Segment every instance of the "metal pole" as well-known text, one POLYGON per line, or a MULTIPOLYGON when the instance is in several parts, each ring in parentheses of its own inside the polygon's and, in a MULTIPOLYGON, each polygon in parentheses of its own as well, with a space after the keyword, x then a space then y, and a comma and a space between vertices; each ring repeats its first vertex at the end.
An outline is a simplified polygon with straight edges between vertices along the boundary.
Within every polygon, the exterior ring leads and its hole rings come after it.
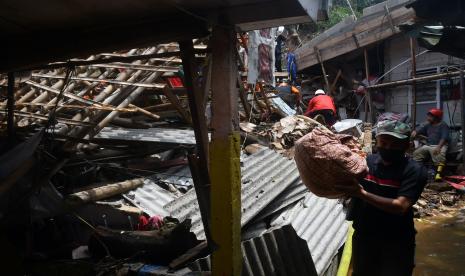
POLYGON ((9 71, 8 76, 7 97, 7 108, 8 112, 7 121, 7 127, 8 137, 10 141, 13 140, 15 134, 14 123, 14 107, 15 109, 14 102, 14 81, 15 83, 14 77, 14 73, 9 71))
MULTIPOLYGON (((461 115, 462 119, 461 119, 462 139, 462 164, 465 165, 465 115, 465 76, 464 72, 465 66, 462 65, 460 76, 460 81, 461 101, 461 115)), ((465 172, 465 167, 464 170, 465 172)))
MULTIPOLYGON (((417 107, 417 103, 416 96, 417 96, 416 89, 416 82, 414 81, 411 86, 412 90, 412 99, 413 103, 412 108, 412 117, 413 121, 412 125, 414 129, 416 126, 416 118, 417 113, 416 111, 417 107)), ((416 75, 416 56, 414 44, 414 39, 410 37, 411 62, 412 62, 411 74, 411 78, 415 79, 416 75)))

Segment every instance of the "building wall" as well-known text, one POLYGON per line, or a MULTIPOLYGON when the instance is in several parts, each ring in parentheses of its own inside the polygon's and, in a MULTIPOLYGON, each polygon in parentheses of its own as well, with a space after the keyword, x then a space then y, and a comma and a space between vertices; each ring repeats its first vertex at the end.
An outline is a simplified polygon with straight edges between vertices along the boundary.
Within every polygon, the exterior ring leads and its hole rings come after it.
MULTIPOLYGON (((385 51, 384 55, 385 59, 385 73, 389 70, 404 61, 410 58, 410 51, 409 36, 401 34, 385 41, 385 51)), ((406 113, 408 112, 409 98, 409 92, 410 86, 400 86, 385 90, 386 98, 385 106, 387 111, 406 113)), ((463 63, 463 60, 440 53, 427 52, 417 58, 417 70, 444 65, 451 64, 463 63)), ((400 80, 408 78, 410 77, 411 63, 409 60, 408 62, 392 71, 392 72, 385 77, 385 82, 400 80)), ((417 46, 416 51, 417 55, 426 49, 417 46)), ((422 92, 417 90, 417 95, 422 92)))

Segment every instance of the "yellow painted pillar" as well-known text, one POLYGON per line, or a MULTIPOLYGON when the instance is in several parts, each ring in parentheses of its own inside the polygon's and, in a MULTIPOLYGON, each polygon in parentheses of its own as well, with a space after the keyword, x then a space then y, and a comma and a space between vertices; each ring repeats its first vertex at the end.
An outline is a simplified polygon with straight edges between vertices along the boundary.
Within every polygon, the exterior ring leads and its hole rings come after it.
POLYGON ((217 248, 212 255, 212 275, 240 275, 242 262, 241 255, 241 188, 240 165, 240 135, 238 129, 239 120, 237 108, 238 102, 236 51, 236 34, 233 29, 229 30, 221 27, 214 27, 212 35, 212 105, 212 139, 210 145, 211 210, 211 232, 213 241, 217 248))

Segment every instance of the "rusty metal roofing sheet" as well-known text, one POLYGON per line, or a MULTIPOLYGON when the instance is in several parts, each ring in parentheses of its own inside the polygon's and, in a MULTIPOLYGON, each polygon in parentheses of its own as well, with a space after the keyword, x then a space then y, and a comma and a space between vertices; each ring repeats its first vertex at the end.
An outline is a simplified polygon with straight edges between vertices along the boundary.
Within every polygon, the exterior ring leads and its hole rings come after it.
MULTIPOLYGON (((301 185, 298 171, 294 161, 288 159, 269 149, 265 149, 257 153, 249 156, 242 160, 242 213, 241 224, 243 226, 275 200, 275 198, 292 185, 301 185)), ((190 218, 193 224, 192 229, 199 239, 204 239, 205 237, 195 191, 192 189, 184 195, 176 199, 165 206, 172 216, 181 219, 190 218)))
POLYGON ((331 263, 331 261, 345 241, 348 229, 348 224, 345 219, 345 213, 342 206, 338 200, 332 200, 319 197, 309 192, 304 199, 298 203, 292 208, 286 210, 274 218, 271 223, 271 227, 279 227, 283 225, 291 224, 296 230, 298 236, 307 241, 316 269, 319 275, 325 272, 331 263))

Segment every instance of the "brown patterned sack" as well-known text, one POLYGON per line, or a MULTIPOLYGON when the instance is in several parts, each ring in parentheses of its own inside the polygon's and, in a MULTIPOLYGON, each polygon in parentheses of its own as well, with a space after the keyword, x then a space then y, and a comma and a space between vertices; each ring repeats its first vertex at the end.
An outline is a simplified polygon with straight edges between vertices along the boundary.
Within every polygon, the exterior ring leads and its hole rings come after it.
MULTIPOLYGON (((308 187, 310 191, 319 196, 329 198, 340 198, 344 196, 343 192, 336 189, 334 185, 341 182, 341 180, 359 178, 364 176, 368 170, 365 158, 359 149, 359 145, 352 136, 348 135, 335 134, 323 129, 316 127, 309 133, 298 140, 295 144, 295 160, 303 183, 308 187)), ((347 183, 353 183, 348 180, 347 183)))

